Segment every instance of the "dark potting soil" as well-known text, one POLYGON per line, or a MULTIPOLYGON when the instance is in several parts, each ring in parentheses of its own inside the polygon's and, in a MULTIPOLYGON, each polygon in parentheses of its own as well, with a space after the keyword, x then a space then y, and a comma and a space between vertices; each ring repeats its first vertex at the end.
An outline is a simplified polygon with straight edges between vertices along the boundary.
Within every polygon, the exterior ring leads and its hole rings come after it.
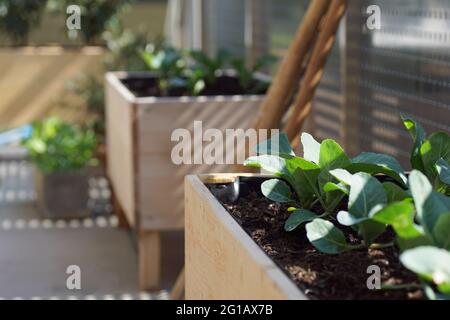
MULTIPOLYGON (((137 97, 177 97, 190 95, 188 91, 185 87, 173 87, 168 90, 168 92, 163 92, 159 89, 156 78, 152 77, 129 77, 131 78, 121 79, 122 83, 137 97)), ((251 89, 246 91, 241 86, 237 78, 229 76, 219 76, 213 85, 207 85, 201 93, 202 96, 227 95, 258 94, 265 94, 268 85, 260 81, 255 80, 250 87, 251 89)))
MULTIPOLYGON (((367 280, 370 275, 366 272, 369 265, 376 265, 380 267, 382 284, 394 285, 418 283, 417 277, 408 270, 403 267, 399 261, 399 250, 395 247, 374 250, 368 249, 348 252, 336 255, 330 255, 319 252, 307 240, 305 228, 301 226, 292 232, 285 232, 284 224, 289 215, 287 211, 288 206, 272 202, 264 197, 260 191, 261 181, 246 182, 244 189, 241 184, 239 199, 234 204, 223 196, 224 201, 219 201, 242 227, 276 264, 280 266, 305 294, 312 299, 366 300, 373 299, 423 299, 424 295, 420 289, 382 290, 368 290, 367 285, 367 280)), ((357 243, 357 239, 351 228, 342 229, 350 242, 357 243)), ((392 240, 392 235, 387 232, 379 242, 384 243, 392 240)), ((208 185, 209 189, 213 191, 218 186, 208 185)))

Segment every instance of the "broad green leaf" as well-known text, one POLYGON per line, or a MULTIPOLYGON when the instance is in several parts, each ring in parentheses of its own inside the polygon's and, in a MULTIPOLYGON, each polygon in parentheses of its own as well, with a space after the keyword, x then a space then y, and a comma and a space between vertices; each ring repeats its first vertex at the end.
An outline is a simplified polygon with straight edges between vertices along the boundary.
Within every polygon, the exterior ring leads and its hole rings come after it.
MULTIPOLYGON (((366 173, 361 172, 353 175, 350 187, 350 190, 348 206, 348 210, 351 215, 356 218, 368 218, 373 212, 378 210, 387 203, 387 197, 382 184, 375 178, 366 173)), ((365 221, 357 225, 358 232, 363 238, 367 244, 371 243, 374 240, 385 230, 385 225, 369 220, 370 221, 365 221)))
POLYGON ((320 251, 325 253, 332 254, 336 254, 344 252, 353 249, 354 247, 347 243, 347 241, 342 231, 334 226, 331 222, 318 218, 311 222, 306 225, 307 236, 312 245, 320 251))
POLYGON ((304 132, 301 136, 301 140, 303 147, 304 159, 311 161, 317 164, 319 163, 320 151, 321 146, 320 143, 315 140, 312 135, 309 134, 304 132))
POLYGON ((445 294, 444 296, 442 295, 439 296, 439 299, 448 300, 450 300, 450 282, 445 282, 439 285, 438 286, 439 291, 445 294))
POLYGON ((339 223, 345 226, 351 226, 356 225, 368 220, 370 218, 366 217, 356 217, 350 214, 349 212, 345 211, 339 211, 337 215, 337 219, 339 223))
POLYGON ((404 115, 401 115, 401 118, 406 128, 409 132, 413 139, 414 143, 411 153, 410 158, 411 164, 413 169, 415 169, 423 171, 424 169, 421 155, 420 150, 423 143, 426 138, 426 133, 422 126, 413 119, 408 117, 404 115))
POLYGON ((295 157, 293 158, 285 160, 286 165, 286 169, 289 175, 293 177, 291 184, 294 188, 301 203, 303 207, 308 207, 315 198, 320 195, 320 191, 318 189, 318 182, 317 182, 320 171, 320 167, 318 165, 299 157, 295 157))
POLYGON ((27 143, 28 148, 32 150, 32 151, 40 154, 41 153, 45 153, 47 149, 45 142, 42 139, 38 138, 31 138, 27 143))
POLYGON ((423 224, 427 233, 431 236, 437 221, 441 215, 450 212, 450 198, 442 194, 435 192, 426 176, 419 171, 413 170, 409 177, 409 182, 410 188, 415 204, 419 221, 423 224))
POLYGON ((205 81, 203 79, 196 81, 193 90, 194 95, 199 95, 204 89, 206 85, 205 81))
POLYGON ((406 238, 397 237, 396 241, 398 246, 401 250, 401 251, 405 251, 414 248, 424 246, 429 246, 433 245, 433 241, 426 235, 423 235, 418 237, 405 239, 406 238))
POLYGON ((436 292, 432 286, 425 284, 424 289, 425 294, 428 299, 431 300, 450 300, 450 294, 443 294, 436 292))
POLYGON ((283 180, 277 179, 269 179, 271 180, 264 181, 261 185, 261 191, 264 196, 273 201, 280 203, 287 203, 293 201, 290 187, 283 180))
POLYGON ((352 164, 346 169, 353 173, 360 172, 364 172, 368 173, 372 175, 381 173, 391 177, 403 185, 406 185, 407 179, 404 173, 404 170, 396 159, 390 156, 382 154, 367 152, 365 152, 352 159, 352 164))
POLYGON ((279 176, 289 173, 286 170, 286 164, 284 159, 274 155, 261 155, 259 156, 250 157, 244 161, 244 165, 246 166, 260 168, 272 174, 279 176))
POLYGON ((271 139, 262 142, 256 146, 256 153, 263 155, 271 155, 284 157, 288 157, 295 156, 286 134, 282 132, 281 134, 277 134, 271 137, 271 139))
POLYGON ((358 225, 357 226, 358 232, 363 238, 365 243, 368 245, 372 243, 382 234, 386 231, 386 225, 373 220, 366 220, 368 221, 364 221, 358 225))
POLYGON ((438 161, 442 158, 445 162, 450 162, 450 136, 442 131, 437 133, 433 133, 428 139, 424 141, 420 149, 421 154, 425 172, 429 179, 434 182, 438 174, 435 166, 438 161))
POLYGON ((347 186, 342 183, 338 183, 328 182, 324 185, 323 190, 323 191, 328 192, 339 191, 347 195, 349 194, 349 190, 348 186, 347 186))
POLYGON ((431 184, 428 180, 426 176, 417 170, 413 170, 409 176, 409 187, 415 203, 419 221, 423 221, 425 203, 432 193, 433 190, 431 184))
POLYGON ((424 246, 405 251, 400 257, 401 262, 405 267, 414 272, 427 281, 431 281, 436 285, 437 285, 440 291, 445 294, 450 293, 450 252, 446 250, 430 246, 424 246))
POLYGON ((381 223, 391 225, 395 231, 397 235, 401 237, 406 239, 418 237, 423 235, 423 232, 421 232, 420 227, 416 226, 414 222, 414 207, 411 200, 407 199, 399 202, 390 203, 390 204, 374 214, 373 214, 371 218, 376 221, 381 223))
POLYGON ((440 158, 436 163, 436 167, 439 177, 440 181, 446 184, 450 185, 450 164, 442 158, 440 158))
POLYGON ((294 211, 293 211, 289 217, 286 221, 284 227, 285 230, 289 232, 294 230, 295 229, 299 226, 307 222, 309 222, 319 217, 318 216, 318 215, 308 210, 303 209, 299 209, 294 211))
POLYGON ((342 148, 338 143, 331 139, 327 139, 321 142, 320 148, 319 159, 319 164, 322 170, 324 169, 331 170, 340 168, 344 168, 350 164, 350 160, 342 148))
POLYGON ((299 194, 299 190, 297 186, 296 180, 289 169, 287 163, 288 160, 282 158, 278 156, 270 155, 259 155, 261 156, 250 157, 243 162, 245 166, 260 168, 271 174, 284 179, 292 186, 293 186, 300 200, 302 200, 302 197, 306 197, 307 195, 299 194))
POLYGON ((383 184, 383 189, 384 187, 387 197, 387 202, 389 203, 394 202, 401 201, 407 198, 410 198, 411 196, 408 192, 396 184, 391 182, 385 182, 381 184, 383 184))
POLYGON ((346 170, 344 169, 335 169, 330 171, 330 174, 340 181, 341 182, 347 185, 350 185, 353 177, 353 175, 346 170))
POLYGON ((387 199, 385 191, 382 184, 375 178, 366 173, 357 173, 353 175, 350 187, 349 201, 348 205, 350 213, 356 217, 369 217, 370 212, 379 205, 387 205, 387 199))
POLYGON ((433 230, 433 236, 435 240, 437 245, 442 248, 446 249, 450 251, 450 212, 444 214, 439 217, 433 230))
POLYGON ((344 168, 350 164, 350 160, 345 153, 341 147, 335 141, 330 139, 326 139, 321 143, 319 161, 319 165, 321 169, 321 173, 319 179, 319 184, 322 188, 327 182, 331 182, 333 180, 333 176, 330 173, 331 170, 344 168))
POLYGON ((325 139, 321 144, 320 150, 319 163, 321 170, 318 179, 319 190, 321 193, 328 210, 334 210, 335 206, 340 202, 343 196, 342 192, 324 192, 324 186, 329 182, 333 182, 334 178, 329 172, 334 169, 344 168, 350 164, 350 160, 345 153, 339 144, 334 141, 330 139, 325 139))

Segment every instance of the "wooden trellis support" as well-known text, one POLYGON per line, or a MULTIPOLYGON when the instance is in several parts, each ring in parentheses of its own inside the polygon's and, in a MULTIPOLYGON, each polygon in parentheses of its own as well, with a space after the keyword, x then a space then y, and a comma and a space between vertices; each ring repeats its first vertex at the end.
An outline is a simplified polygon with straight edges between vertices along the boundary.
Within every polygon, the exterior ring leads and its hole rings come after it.
POLYGON ((330 0, 316 0, 311 3, 305 15, 303 21, 300 25, 288 50, 273 80, 268 92, 265 100, 261 106, 259 115, 256 121, 255 129, 276 129, 280 127, 280 123, 284 114, 288 108, 289 104, 301 78, 304 68, 304 64, 308 57, 317 34, 321 21, 329 6, 330 0))
POLYGON ((334 44, 338 27, 346 9, 346 0, 332 0, 325 17, 323 28, 319 34, 317 41, 314 46, 303 80, 300 85, 299 92, 294 102, 292 111, 284 130, 288 136, 291 143, 294 148, 299 144, 299 133, 306 118, 310 114, 313 97, 316 90, 323 76, 325 64, 334 44))

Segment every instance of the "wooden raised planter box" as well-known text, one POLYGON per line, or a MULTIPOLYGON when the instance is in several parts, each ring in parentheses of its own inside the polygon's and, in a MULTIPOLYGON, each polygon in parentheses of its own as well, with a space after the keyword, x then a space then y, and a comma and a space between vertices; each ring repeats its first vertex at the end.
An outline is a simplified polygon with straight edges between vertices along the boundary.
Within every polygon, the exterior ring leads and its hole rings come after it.
POLYGON ((278 299, 307 299, 292 280, 279 268, 241 227, 214 196, 205 185, 205 183, 220 183, 233 182, 237 176, 232 174, 216 174, 212 175, 187 176, 185 180, 185 282, 185 291, 186 299, 249 299, 253 300, 278 299))
MULTIPOLYGON (((122 210, 127 222, 138 233, 140 281, 141 288, 154 288, 159 286, 159 241, 161 231, 182 229, 184 225, 184 175, 211 172, 223 172, 230 171, 232 165, 197 165, 189 164, 175 165, 171 159, 172 148, 178 143, 170 141, 174 129, 185 128, 192 133, 194 121, 202 121, 203 132, 209 128, 215 128, 224 133, 226 129, 251 129, 264 95, 189 97, 136 97, 121 81, 128 78, 149 78, 152 74, 115 72, 106 74, 106 93, 107 171, 118 205, 122 210)), ((192 148, 198 147, 197 141, 192 148)))

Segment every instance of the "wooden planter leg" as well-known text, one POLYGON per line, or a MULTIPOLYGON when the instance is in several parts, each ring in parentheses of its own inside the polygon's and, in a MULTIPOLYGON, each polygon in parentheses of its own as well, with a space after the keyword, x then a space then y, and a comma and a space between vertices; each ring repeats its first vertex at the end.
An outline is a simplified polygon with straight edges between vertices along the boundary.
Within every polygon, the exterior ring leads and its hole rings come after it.
POLYGON ((138 253, 139 283, 140 290, 152 290, 159 289, 161 274, 161 264, 160 231, 144 231, 140 232, 138 241, 139 243, 138 253))
POLYGON ((183 300, 184 298, 185 284, 185 268, 183 267, 179 274, 175 283, 171 291, 170 296, 172 300, 183 300))

